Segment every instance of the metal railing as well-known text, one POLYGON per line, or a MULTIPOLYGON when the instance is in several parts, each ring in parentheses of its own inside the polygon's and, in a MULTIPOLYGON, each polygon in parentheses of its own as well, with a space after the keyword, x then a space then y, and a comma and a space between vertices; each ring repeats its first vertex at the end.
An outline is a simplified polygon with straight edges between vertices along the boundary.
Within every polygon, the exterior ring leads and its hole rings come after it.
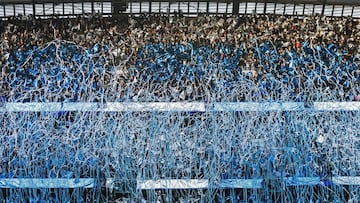
MULTIPOLYGON (((327 4, 325 5, 307 2, 303 3, 276 3, 282 1, 272 2, 264 2, 222 1, 215 2, 211 1, 163 1, 159 0, 155 1, 135 1, 129 0, 126 9, 119 14, 132 15, 138 15, 146 13, 159 14, 166 14, 173 15, 178 13, 189 16, 195 16, 201 14, 217 15, 246 14, 266 14, 289 15, 321 15, 339 17, 347 17, 360 18, 360 5, 354 4, 327 4)), ((69 17, 87 14, 99 13, 107 17, 112 16, 113 12, 113 1, 89 1, 79 2, 79 1, 60 3, 38 3, 32 4, 28 3, 0 4, 0 18, 5 19, 14 16, 20 16, 24 17, 29 16, 43 17, 60 16, 69 17)))

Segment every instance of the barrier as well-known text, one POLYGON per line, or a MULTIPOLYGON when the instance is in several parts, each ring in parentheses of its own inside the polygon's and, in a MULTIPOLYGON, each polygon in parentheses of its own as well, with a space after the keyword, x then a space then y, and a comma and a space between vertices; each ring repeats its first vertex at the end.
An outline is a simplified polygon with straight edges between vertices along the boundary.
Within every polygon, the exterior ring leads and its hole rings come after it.
POLYGON ((247 112, 256 112, 299 111, 360 111, 360 102, 314 102, 312 107, 305 107, 304 102, 220 102, 216 103, 188 102, 122 102, 96 103, 92 102, 88 103, 84 102, 74 103, 48 103, 30 102, 28 103, 4 103, 4 105, 0 106, 0 112, 58 112, 62 111, 66 112, 71 111, 102 112, 132 112, 136 111, 141 112, 189 112, 223 111, 230 112, 236 111, 247 112))

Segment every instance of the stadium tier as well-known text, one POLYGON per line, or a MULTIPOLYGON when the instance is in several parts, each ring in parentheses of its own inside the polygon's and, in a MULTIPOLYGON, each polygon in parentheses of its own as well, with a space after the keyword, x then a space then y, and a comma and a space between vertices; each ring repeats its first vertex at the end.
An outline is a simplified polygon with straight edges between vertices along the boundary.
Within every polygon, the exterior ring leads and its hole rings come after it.
MULTIPOLYGON (((197 12, 204 2, 196 2, 196 12, 180 12, 182 4, 195 5, 190 2, 177 2, 179 10, 171 11, 173 2, 147 2, 129 2, 114 15, 114 2, 90 2, 91 14, 84 14, 84 2, 60 2, 63 14, 68 6, 82 5, 82 12, 66 15, 38 15, 23 17, 9 16, 6 9, 13 8, 24 2, 8 0, 2 6, 4 19, 0 21, 0 65, 1 69, 0 94, 0 203, 5 202, 358 202, 360 194, 359 156, 360 152, 360 101, 360 73, 359 64, 360 24, 355 15, 344 17, 345 8, 351 7, 354 15, 358 5, 350 2, 342 4, 342 15, 328 15, 326 8, 331 5, 334 14, 338 5, 315 3, 309 15, 304 12, 309 2, 303 2, 303 14, 296 15, 297 4, 293 4, 293 13, 275 12, 277 5, 285 2, 216 2, 216 12, 211 12, 213 2, 206 2, 206 13, 197 12), (110 8, 107 13, 93 11, 103 7, 110 8), (322 12, 314 15, 315 6, 322 6, 322 12), (154 6, 159 8, 158 12, 144 13, 143 9, 152 11, 154 6), (248 12, 250 5, 255 5, 255 12, 248 12), (135 5, 140 5, 139 12, 135 12, 135 5), (223 12, 222 3, 228 4, 223 12), (160 6, 167 3, 167 10, 160 6)), ((33 1, 32 8, 35 15, 39 4, 45 6, 49 2, 33 1)))
POLYGON ((358 47, 360 36, 358 30, 358 21, 346 17, 336 20, 318 16, 304 18, 271 16, 211 17, 200 17, 196 18, 147 16, 129 19, 129 24, 97 18, 85 19, 56 19, 37 21, 17 21, 17 23, 6 21, 2 34, 2 99, 9 102, 86 102, 153 101, 314 101, 357 101, 359 92, 358 47))

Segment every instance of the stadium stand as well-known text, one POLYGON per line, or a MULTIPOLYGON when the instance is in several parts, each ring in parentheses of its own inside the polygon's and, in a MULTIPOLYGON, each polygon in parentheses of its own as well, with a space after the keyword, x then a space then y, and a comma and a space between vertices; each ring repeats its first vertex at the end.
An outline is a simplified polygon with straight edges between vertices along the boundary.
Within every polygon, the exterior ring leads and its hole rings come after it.
POLYGON ((1 85, 7 101, 18 102, 41 101, 64 102, 90 101, 90 97, 95 101, 257 101, 303 101, 307 98, 313 101, 349 101, 356 100, 359 93, 358 48, 360 37, 357 31, 358 22, 348 18, 334 19, 316 16, 302 18, 265 15, 267 16, 217 17, 200 17, 193 19, 178 17, 167 18, 158 16, 131 18, 128 27, 118 23, 94 17, 87 19, 83 18, 66 20, 54 19, 49 20, 8 22, 2 34, 2 48, 3 80, 1 85))
MULTIPOLYGON (((161 7, 163 2, 128 2, 126 10, 112 16, 111 11, 97 13, 112 2, 101 2, 99 11, 95 1, 89 4, 90 14, 84 14, 84 3, 72 2, 83 6, 80 13, 65 13, 65 3, 60 4, 63 15, 43 14, 32 16, 7 16, 6 8, 14 8, 14 15, 17 7, 3 5, 4 20, 0 21, 0 64, 1 70, 0 93, 0 202, 357 202, 359 195, 359 108, 360 80, 359 63, 360 25, 355 16, 344 16, 345 6, 350 6, 354 14, 355 5, 343 3, 340 16, 336 11, 337 5, 331 5, 333 10, 329 13, 326 5, 314 5, 311 15, 305 14, 306 3, 299 10, 298 5, 284 6, 281 14, 275 12, 277 3, 260 2, 232 2, 223 7, 223 2, 206 2, 205 13, 198 12, 203 2, 198 2, 195 11, 190 10, 191 2, 179 2, 174 12, 169 1, 166 8, 161 7), (313 11, 319 6, 323 9, 318 15, 313 11), (159 8, 150 14, 154 7, 159 8)), ((54 12, 57 6, 53 3, 51 8, 54 12)))

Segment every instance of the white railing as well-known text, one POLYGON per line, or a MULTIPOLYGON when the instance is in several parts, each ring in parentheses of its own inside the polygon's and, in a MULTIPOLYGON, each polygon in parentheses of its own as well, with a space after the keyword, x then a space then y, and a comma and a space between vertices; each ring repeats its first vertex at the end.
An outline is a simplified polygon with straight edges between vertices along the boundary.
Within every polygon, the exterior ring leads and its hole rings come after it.
MULTIPOLYGON (((141 180, 137 180, 137 190, 168 189, 197 189, 220 188, 231 188, 254 189, 259 189, 263 188, 265 179, 259 178, 252 179, 221 179, 218 184, 210 184, 210 181, 206 179, 173 179, 141 180)), ((65 178, 0 178, 0 188, 91 188, 95 187, 95 179, 91 178, 81 178, 77 179, 73 178, 69 179, 65 178)), ((326 180, 321 180, 320 177, 286 177, 277 179, 286 186, 312 186, 328 184, 333 185, 360 185, 360 176, 336 176, 326 180)), ((105 187, 111 189, 116 189, 116 184, 117 180, 114 178, 107 178, 105 187)))
POLYGON ((28 103, 0 103, 0 112, 50 112, 69 111, 110 112, 153 111, 160 111, 193 112, 224 111, 241 111, 245 112, 264 111, 301 111, 305 110, 314 111, 360 111, 360 102, 314 102, 310 105, 306 105, 302 102, 220 102, 216 103, 194 102, 120 102, 98 103, 46 103, 30 102, 28 103))

